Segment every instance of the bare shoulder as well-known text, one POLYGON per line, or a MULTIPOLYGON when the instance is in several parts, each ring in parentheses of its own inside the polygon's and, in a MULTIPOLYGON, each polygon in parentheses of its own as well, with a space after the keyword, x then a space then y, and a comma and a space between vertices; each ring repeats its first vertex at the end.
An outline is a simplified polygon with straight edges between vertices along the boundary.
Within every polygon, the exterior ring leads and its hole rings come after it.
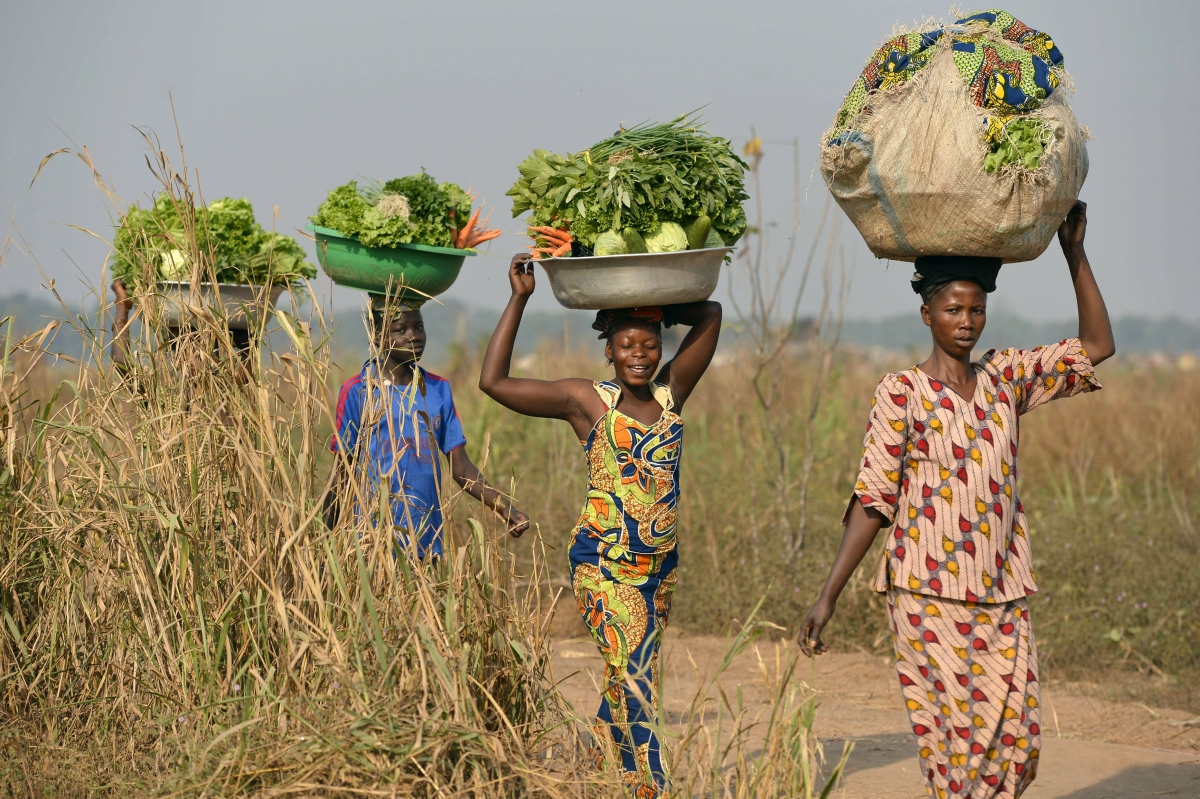
POLYGON ((593 416, 595 411, 602 413, 605 409, 605 405, 596 389, 596 381, 585 378, 563 378, 555 382, 567 393, 573 410, 577 411, 584 416, 593 416))

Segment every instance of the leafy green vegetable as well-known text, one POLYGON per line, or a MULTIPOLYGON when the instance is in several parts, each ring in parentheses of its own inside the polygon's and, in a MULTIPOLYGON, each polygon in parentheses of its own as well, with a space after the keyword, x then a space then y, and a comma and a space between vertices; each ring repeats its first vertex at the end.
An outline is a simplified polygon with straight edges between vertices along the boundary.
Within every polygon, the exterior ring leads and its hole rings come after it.
POLYGON ((331 191, 311 219, 315 225, 336 230, 344 235, 357 237, 364 246, 384 248, 413 243, 445 247, 454 247, 453 234, 470 219, 471 199, 461 187, 447 182, 439 184, 423 169, 419 174, 391 180, 384 183, 373 182, 361 187, 354 181, 331 191))
POLYGON ((614 231, 605 231, 596 238, 594 249, 594 255, 601 256, 628 254, 629 250, 621 234, 614 231))
MULTIPOLYGON (((195 248, 211 257, 217 282, 255 285, 284 284, 316 276, 316 269, 305 261, 305 253, 294 238, 264 229, 256 222, 251 204, 247 199, 220 198, 206 207, 198 207, 187 223, 195 227, 195 248)), ((113 274, 131 287, 159 280, 186 280, 191 278, 193 249, 176 201, 166 194, 161 194, 150 209, 132 208, 127 212, 115 234, 113 274)))
POLYGON ((560 155, 537 149, 519 165, 520 178, 506 194, 513 198, 513 217, 532 210, 527 224, 534 226, 569 224, 570 233, 583 245, 592 248, 601 232, 630 228, 644 235, 659 229, 662 222, 687 223, 704 214, 726 242, 736 242, 745 230, 746 222, 741 203, 748 198, 744 188, 745 163, 731 150, 728 140, 706 134, 702 124, 691 123, 686 114, 666 124, 634 126, 580 153, 560 155))
POLYGON ((646 245, 650 253, 674 252, 688 249, 688 238, 684 230, 679 224, 672 222, 663 222, 658 229, 645 236, 646 245))
POLYGON ((622 236, 625 242, 626 247, 629 253, 638 254, 649 252, 645 240, 638 231, 631 227, 625 227, 622 232, 622 236))
POLYGON ((990 152, 985 158, 985 170, 989 172, 998 171, 1009 163, 1018 163, 1028 170, 1033 171, 1039 168, 1045 145, 1049 140, 1049 131, 1041 119, 1034 118, 1014 118, 1006 123, 999 141, 993 144, 990 152))
POLYGON ((326 198, 310 221, 315 225, 339 231, 347 235, 355 235, 362 229, 364 212, 373 206, 361 195, 357 182, 352 181, 329 192, 326 198))
POLYGON ((715 229, 710 228, 708 232, 707 237, 704 244, 704 248, 719 248, 727 246, 715 229))

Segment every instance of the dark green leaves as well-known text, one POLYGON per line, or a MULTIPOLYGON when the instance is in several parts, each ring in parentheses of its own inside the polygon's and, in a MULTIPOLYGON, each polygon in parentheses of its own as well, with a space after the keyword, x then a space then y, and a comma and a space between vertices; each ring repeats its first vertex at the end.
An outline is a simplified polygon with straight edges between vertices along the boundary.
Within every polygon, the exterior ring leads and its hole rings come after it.
POLYGON ((537 149, 517 167, 521 177, 506 194, 513 198, 513 217, 532 210, 529 225, 559 225, 569 221, 572 234, 585 246, 593 246, 597 236, 604 231, 629 227, 646 234, 655 230, 663 221, 686 222, 706 213, 725 241, 734 243, 746 227, 741 203, 748 198, 744 190, 744 162, 730 149, 729 140, 705 134, 702 125, 690 123, 685 115, 667 124, 636 126, 577 154, 559 155, 537 149))

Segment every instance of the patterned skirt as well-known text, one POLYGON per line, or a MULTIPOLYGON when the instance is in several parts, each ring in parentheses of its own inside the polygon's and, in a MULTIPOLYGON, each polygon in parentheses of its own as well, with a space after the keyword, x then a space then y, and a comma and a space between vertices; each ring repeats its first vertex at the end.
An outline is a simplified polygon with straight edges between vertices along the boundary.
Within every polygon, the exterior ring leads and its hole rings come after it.
POLYGON ((593 733, 595 740, 594 754, 599 766, 610 751, 620 756, 622 769, 631 794, 640 799, 660 796, 666 782, 658 733, 660 701, 659 654, 676 581, 677 549, 663 554, 641 554, 624 551, 619 559, 607 556, 611 546, 582 532, 577 534, 570 550, 573 590, 581 614, 605 662, 604 689, 593 733))
POLYGON ((918 737, 919 755, 931 795, 938 799, 965 798, 1019 797, 1035 778, 1040 746, 1040 702, 1036 652, 1026 599, 1000 604, 980 604, 919 595, 893 588, 887 595, 900 683, 914 733, 918 737))

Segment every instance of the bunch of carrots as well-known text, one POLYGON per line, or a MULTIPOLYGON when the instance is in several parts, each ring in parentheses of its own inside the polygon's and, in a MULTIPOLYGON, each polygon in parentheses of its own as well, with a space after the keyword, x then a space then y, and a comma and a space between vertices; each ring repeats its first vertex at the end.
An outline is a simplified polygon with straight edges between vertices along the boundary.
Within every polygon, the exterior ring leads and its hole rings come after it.
POLYGON ((490 220, 490 213, 480 226, 478 219, 481 210, 477 209, 464 227, 452 234, 453 242, 455 247, 462 249, 474 248, 483 243, 496 238, 502 234, 501 229, 486 229, 487 224, 490 220))
POLYGON ((571 251, 571 246, 574 239, 567 229, 547 226, 529 227, 529 235, 535 242, 529 247, 533 254, 533 259, 537 260, 544 256, 553 257, 560 257, 571 251))

